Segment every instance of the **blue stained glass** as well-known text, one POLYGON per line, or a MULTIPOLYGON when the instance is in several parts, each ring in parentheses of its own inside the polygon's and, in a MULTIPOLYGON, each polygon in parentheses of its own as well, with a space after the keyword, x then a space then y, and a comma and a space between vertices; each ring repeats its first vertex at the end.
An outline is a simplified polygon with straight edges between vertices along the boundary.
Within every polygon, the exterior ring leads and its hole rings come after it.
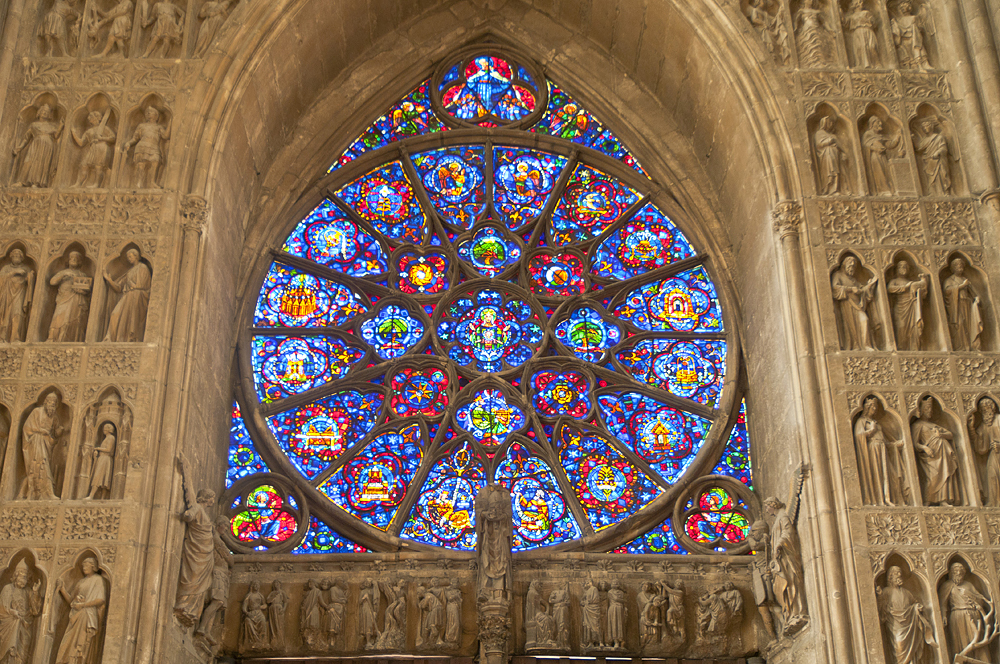
POLYGON ((722 389, 725 375, 726 342, 722 340, 708 340, 704 339, 682 340, 656 338, 641 340, 620 350, 616 355, 617 359, 627 373, 637 380, 652 385, 676 395, 712 406, 718 399, 722 389))
POLYGON ((460 74, 461 69, 460 64, 456 64, 449 69, 443 77, 442 83, 445 84, 458 79, 460 74))
POLYGON ((501 57, 483 55, 473 58, 462 71, 464 82, 456 77, 455 82, 442 83, 442 103, 447 112, 458 118, 477 123, 495 120, 511 122, 530 114, 535 108, 536 100, 534 92, 513 81, 514 76, 509 63, 501 57))
POLYGON ((333 502, 357 518, 382 530, 386 530, 397 512, 422 458, 422 434, 419 424, 408 424, 397 430, 380 434, 319 486, 319 490, 329 497, 333 502))
POLYGON ((267 403, 306 391, 330 381, 344 377, 353 366, 364 358, 365 350, 333 336, 319 336, 297 337, 260 335, 252 338, 253 351, 251 356, 256 390, 262 403, 267 403))
POLYGON ((712 471, 712 474, 720 474, 733 477, 752 489, 751 456, 749 435, 746 420, 746 404, 745 399, 741 404, 738 419, 731 432, 729 440, 720 461, 712 471))
POLYGON ((521 248, 514 240, 506 236, 504 232, 490 226, 486 226, 479 229, 468 238, 458 244, 457 249, 458 256, 485 277, 493 278, 497 277, 519 261, 522 253, 521 248))
POLYGON ((486 484, 481 462, 469 442, 463 442, 433 466, 422 488, 409 517, 400 534, 404 538, 460 550, 473 551, 476 543, 475 526, 474 497, 486 484))
POLYGON ((339 534, 314 516, 310 516, 310 525, 303 540, 291 553, 296 554, 354 553, 369 553, 368 549, 339 534))
POLYGON ((622 340, 622 328, 607 320, 595 309, 588 307, 581 307, 571 311, 570 316, 555 326, 555 338, 578 357, 592 363, 599 363, 606 352, 622 340))
POLYGON ((480 372, 493 373, 503 371, 505 363, 510 368, 519 366, 531 358, 538 348, 543 338, 541 321, 526 302, 516 299, 504 300, 504 295, 498 290, 486 289, 475 294, 474 298, 466 297, 459 298, 450 306, 447 317, 438 324, 437 333, 450 358, 462 366, 473 366, 480 372))
POLYGON ((583 431, 563 425, 557 433, 557 439, 561 463, 577 496, 595 530, 606 528, 625 519, 647 505, 662 493, 662 489, 648 478, 611 445, 605 437, 595 432, 583 431))
POLYGON ((279 444, 297 469, 308 479, 312 479, 351 446, 364 439, 377 423, 385 397, 380 391, 365 392, 346 390, 300 407, 283 412, 268 418, 268 423, 279 444))
POLYGON ((483 389, 475 393, 472 400, 457 410, 456 421, 459 426, 471 434, 480 443, 487 446, 497 446, 503 444, 510 434, 522 429, 527 421, 523 410, 516 405, 508 402, 503 392, 497 389, 483 389))
POLYGON ((424 323, 413 315, 402 306, 392 304, 384 307, 371 318, 363 322, 360 327, 361 337, 373 347, 380 358, 388 360, 396 358, 401 356, 418 344, 423 337, 425 330, 424 323))
POLYGON ((587 241, 599 235, 621 217, 627 209, 639 199, 638 193, 616 178, 584 164, 578 164, 553 212, 551 222, 553 244, 559 246, 577 241, 587 241))
POLYGON ((567 162, 567 158, 536 150, 503 146, 496 146, 493 151, 494 207, 499 218, 510 230, 515 230, 534 220, 541 213, 550 197, 553 188, 567 162))
POLYGON ((670 483, 677 482, 693 461, 711 427, 711 421, 698 415, 684 412, 666 405, 649 396, 633 392, 607 394, 598 396, 598 404, 605 424, 609 432, 629 447, 670 483))
POLYGON ((616 136, 606 129, 600 121, 552 82, 548 81, 549 100, 547 108, 538 122, 529 131, 557 136, 599 151, 628 165, 645 176, 646 174, 642 167, 616 136))
POLYGON ((282 250, 290 254, 311 260, 332 269, 354 277, 363 277, 385 273, 388 268, 387 259, 382 246, 369 234, 361 229, 334 204, 325 200, 299 223, 286 239, 282 250))
POLYGON ((425 152, 414 156, 412 160, 427 194, 444 221, 465 228, 471 228, 473 224, 485 207, 485 163, 483 146, 459 146, 425 152))
POLYGON ((393 161, 372 171, 341 188, 336 194, 362 217, 372 223, 379 232, 391 239, 418 243, 423 239, 426 217, 417 200, 416 194, 399 161, 393 161))
POLYGON ((534 78, 523 66, 518 66, 517 77, 537 89, 537 84, 534 78))
POLYGON ((556 544, 581 537, 581 531, 567 504, 549 465, 523 445, 515 442, 511 444, 495 472, 495 481, 511 492, 514 521, 513 548, 517 551, 556 544))
POLYGON ((255 445, 248 432, 238 404, 234 402, 231 417, 230 443, 228 457, 228 468, 226 478, 226 489, 230 488, 237 480, 259 473, 271 472, 256 450, 255 445))
POLYGON ((660 331, 719 333, 723 330, 722 318, 715 287, 703 267, 700 266, 671 277, 645 284, 631 291, 611 312, 617 316, 643 330, 660 331))
POLYGON ((630 219, 600 244, 592 260, 592 272, 598 276, 622 280, 641 275, 649 271, 695 255, 695 251, 681 231, 661 212, 650 203, 644 206, 630 219))
POLYGON ((665 554, 688 555, 688 551, 681 546, 672 530, 670 518, 646 533, 636 538, 630 542, 615 549, 613 553, 642 554, 665 554))
POLYGON ((260 327, 307 327, 340 326, 357 314, 367 312, 368 306, 364 297, 345 285, 311 275, 285 265, 273 263, 264 280, 255 310, 254 325, 260 327))
POLYGON ((433 113, 428 96, 429 82, 425 81, 392 107, 388 112, 375 120, 347 149, 335 164, 330 167, 330 171, 355 159, 362 154, 385 146, 396 141, 415 136, 446 130, 447 128, 433 113))

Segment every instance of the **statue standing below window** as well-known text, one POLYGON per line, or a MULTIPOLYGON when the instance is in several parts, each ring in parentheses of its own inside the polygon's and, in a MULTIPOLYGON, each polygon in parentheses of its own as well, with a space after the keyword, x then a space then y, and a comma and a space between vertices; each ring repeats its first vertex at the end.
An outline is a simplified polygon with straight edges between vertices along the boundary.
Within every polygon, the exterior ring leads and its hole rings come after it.
POLYGON ((184 490, 186 509, 180 516, 186 523, 185 536, 181 553, 181 567, 174 612, 181 624, 190 627, 197 623, 205 605, 206 593, 211 590, 213 583, 214 560, 215 548, 214 542, 215 534, 214 521, 210 511, 215 502, 215 493, 208 489, 201 489, 195 494, 189 479, 186 460, 182 457, 178 459, 184 490))
POLYGON ((857 280, 857 259, 849 254, 843 259, 840 269, 835 272, 832 279, 833 299, 838 303, 843 331, 843 350, 875 350, 871 341, 871 329, 870 320, 867 310, 874 297, 874 290, 878 279, 874 275, 865 285, 857 280))

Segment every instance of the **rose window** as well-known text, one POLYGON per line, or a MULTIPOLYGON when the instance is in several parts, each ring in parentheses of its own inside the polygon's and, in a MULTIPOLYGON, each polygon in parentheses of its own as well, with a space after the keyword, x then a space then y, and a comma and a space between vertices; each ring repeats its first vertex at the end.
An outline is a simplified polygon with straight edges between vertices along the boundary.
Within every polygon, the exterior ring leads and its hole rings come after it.
POLYGON ((247 331, 240 344, 241 391, 234 409, 228 484, 233 540, 248 548, 309 553, 431 547, 471 550, 475 542, 475 495, 489 483, 511 491, 517 550, 549 546, 638 553, 742 552, 758 504, 753 494, 738 340, 727 314, 727 291, 703 240, 685 233, 685 213, 604 124, 528 59, 498 46, 461 50, 369 126, 310 190, 327 192, 326 198, 307 200, 257 268, 259 293, 247 307, 247 331))

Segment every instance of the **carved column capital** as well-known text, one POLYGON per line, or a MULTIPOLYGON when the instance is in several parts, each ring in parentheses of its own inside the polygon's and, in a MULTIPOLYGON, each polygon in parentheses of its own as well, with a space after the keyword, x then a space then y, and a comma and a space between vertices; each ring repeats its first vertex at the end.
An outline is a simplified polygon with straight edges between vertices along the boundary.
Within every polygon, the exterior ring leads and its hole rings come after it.
POLYGON ((185 231, 191 231, 202 235, 207 224, 209 209, 208 202, 204 197, 197 195, 185 195, 181 203, 181 208, 182 226, 185 231))
POLYGON ((802 223, 802 205, 796 201, 781 201, 776 204, 771 213, 774 229, 781 239, 798 233, 802 223))
POLYGON ((992 189, 986 191, 981 194, 979 199, 981 204, 988 204, 995 212, 1000 213, 1000 189, 992 189))

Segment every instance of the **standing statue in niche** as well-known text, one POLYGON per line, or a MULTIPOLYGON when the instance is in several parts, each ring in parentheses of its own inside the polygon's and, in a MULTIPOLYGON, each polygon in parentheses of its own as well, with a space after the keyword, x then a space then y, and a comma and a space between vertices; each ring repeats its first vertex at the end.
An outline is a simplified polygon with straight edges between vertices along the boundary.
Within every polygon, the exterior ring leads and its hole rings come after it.
POLYGON ((180 516, 186 523, 185 536, 181 553, 181 567, 174 612, 181 624, 189 628, 198 621, 204 606, 206 594, 211 588, 213 583, 215 530, 211 510, 215 502, 215 493, 208 489, 202 489, 195 493, 191 484, 186 459, 182 455, 178 460, 183 484, 186 509, 180 516))
POLYGON ((752 26, 756 29, 768 51, 777 58, 781 64, 787 64, 791 57, 791 51, 787 31, 781 19, 780 9, 777 14, 772 16, 767 9, 767 0, 748 0, 746 15, 752 26))
POLYGON ((821 195, 832 195, 844 193, 843 188, 845 181, 843 172, 846 155, 835 132, 835 122, 832 116, 823 116, 820 121, 819 126, 814 133, 813 140, 818 165, 821 195))
POLYGON ((642 584, 641 589, 637 596, 637 600, 639 619, 639 631, 641 647, 645 648, 649 643, 659 643, 662 638, 663 622, 663 607, 667 600, 655 583, 647 582, 642 584))
POLYGON ((228 601, 231 571, 233 564, 232 557, 221 537, 221 532, 230 528, 229 522, 224 516, 219 516, 216 521, 216 527, 213 533, 213 566, 211 587, 206 598, 208 602, 204 607, 194 636, 203 638, 211 645, 217 645, 214 631, 217 623, 221 624, 226 605, 228 601))
MULTIPOLYGON (((380 635, 376 623, 376 618, 379 602, 378 588, 372 580, 366 579, 361 585, 359 596, 358 614, 360 642, 359 646, 364 649, 373 649, 376 645, 380 635)), ((305 599, 302 606, 305 612, 305 599)))
POLYGON ((104 424, 102 430, 103 434, 100 446, 93 450, 93 462, 89 492, 85 499, 110 498, 114 467, 114 458, 116 446, 115 426, 110 422, 104 424))
MULTIPOLYGON (((305 646, 310 649, 318 649, 321 642, 322 629, 323 605, 322 592, 315 580, 309 579, 306 583, 305 589, 300 607, 299 619, 300 623, 300 635, 305 646)), ((362 630, 362 637, 366 636, 362 630)), ((362 619, 364 615, 359 615, 362 619)))
POLYGON ((48 341, 63 342, 83 342, 89 307, 88 300, 94 282, 81 268, 83 264, 83 257, 80 252, 72 251, 68 254, 68 266, 58 272, 50 279, 49 284, 57 289, 55 300, 55 308, 48 332, 48 341))
POLYGON ((862 350, 871 351, 875 350, 871 340, 871 320, 868 314, 868 308, 874 297, 874 290, 877 284, 877 277, 873 276, 867 283, 863 284, 857 279, 858 261, 854 256, 848 255, 843 259, 840 269, 834 272, 831 282, 834 300, 838 303, 843 331, 843 346, 845 350, 862 350))
POLYGON ((771 608, 775 603, 772 584, 773 580, 773 575, 770 569, 770 536, 767 524, 763 519, 758 519, 753 523, 747 540, 751 547, 753 555, 753 561, 751 569, 751 588, 758 611, 763 620, 765 629, 772 639, 777 639, 771 608))
POLYGON ((525 597, 523 618, 525 629, 525 649, 532 649, 538 647, 537 614, 543 610, 541 596, 542 591, 540 582, 537 580, 532 580, 529 584, 525 597))
POLYGON ((151 284, 151 270, 141 259, 139 249, 131 248, 126 253, 126 259, 130 266, 122 276, 115 280, 106 270, 103 276, 106 283, 111 290, 121 294, 121 297, 111 312, 104 341, 123 342, 139 342, 143 341, 151 284))
POLYGON ((940 586, 939 595, 943 623, 949 631, 956 661, 959 655, 964 655, 967 661, 993 662, 987 644, 996 636, 996 624, 993 603, 979 592, 975 586, 967 579, 967 570, 964 564, 956 561, 949 566, 949 578, 940 586))
POLYGON ((96 42, 98 32, 106 23, 111 23, 104 49, 94 57, 104 57, 109 55, 113 48, 117 48, 118 56, 127 57, 127 46, 132 34, 132 16, 135 8, 132 0, 120 0, 107 12, 95 7, 96 14, 101 18, 92 25, 89 32, 92 42, 96 42))
POLYGON ((433 587, 429 589, 421 584, 417 589, 418 607, 420 611, 420 619, 416 642, 417 647, 431 647, 443 645, 444 608, 440 597, 433 587))
POLYGON ((896 332, 897 346, 899 350, 923 350, 923 334, 924 328, 923 301, 928 297, 929 281, 927 275, 921 275, 916 279, 909 278, 910 266, 905 260, 899 260, 896 265, 896 276, 888 282, 888 291, 894 298, 892 309, 893 324, 896 332))
POLYGON ((606 647, 603 636, 603 626, 604 620, 602 602, 599 588, 588 578, 580 602, 581 609, 582 635, 582 648, 587 649, 594 649, 606 647))
POLYGON ((556 647, 561 650, 565 650, 569 648, 569 613, 570 597, 568 587, 563 586, 552 591, 549 596, 549 605, 552 611, 553 625, 553 631, 556 647))
POLYGON ((977 410, 969 414, 967 425, 973 449, 981 458, 985 457, 985 463, 978 464, 981 469, 981 490, 987 507, 1000 507, 1000 414, 998 414, 997 404, 989 396, 978 400, 977 410), (979 420, 978 427, 976 423, 977 415, 979 420))
POLYGON ((28 125, 23 140, 12 150, 15 157, 23 155, 17 177, 15 179, 16 184, 27 187, 49 187, 53 171, 53 163, 58 141, 64 126, 64 122, 54 120, 54 110, 50 104, 46 103, 39 107, 36 120, 28 125))
POLYGON ((952 157, 947 138, 943 135, 940 122, 934 117, 923 118, 919 124, 922 133, 914 133, 914 146, 921 159, 928 189, 927 193, 940 196, 951 195, 953 186, 950 161, 952 157))
POLYGON ((803 464, 794 473, 788 506, 775 497, 769 497, 764 502, 765 511, 772 519, 770 532, 771 546, 771 571, 773 575, 773 590, 780 606, 784 623, 783 634, 787 636, 796 633, 804 627, 808 619, 805 597, 804 576, 800 542, 796 526, 801 491, 807 469, 803 464))
POLYGON ((827 44, 828 32, 825 22, 824 10, 817 6, 817 0, 804 0, 804 1, 795 18, 795 29, 799 44, 800 62, 803 68, 819 68, 825 66, 828 58, 827 53, 827 44))
POLYGON ((103 184, 105 175, 108 169, 108 158, 112 153, 112 146, 116 139, 115 132, 107 126, 111 111, 109 107, 103 114, 98 111, 92 111, 87 116, 89 128, 81 134, 74 127, 70 130, 75 143, 84 150, 83 156, 80 163, 78 176, 73 186, 78 187, 99 187, 103 184))
POLYGON ((685 632, 684 627, 684 601, 686 590, 683 580, 678 580, 673 584, 662 580, 661 587, 668 597, 669 603, 666 614, 666 626, 670 629, 671 633, 683 641, 685 632))
POLYGON ((610 647, 616 650, 623 650, 625 646, 626 602, 627 596, 619 581, 614 580, 608 592, 608 603, 607 642, 610 647))
POLYGON ((853 57, 855 68, 877 68, 880 64, 880 60, 877 41, 875 16, 864 7, 863 0, 851 0, 848 10, 843 19, 845 30, 850 33, 849 46, 853 57))
POLYGON ((332 584, 327 595, 328 599, 323 605, 325 613, 325 628, 328 647, 333 648, 339 635, 342 630, 347 600, 347 595, 341 584, 332 584))
POLYGON ((250 582, 249 591, 241 604, 241 610, 242 618, 241 622, 240 649, 244 651, 263 650, 267 648, 269 643, 268 634, 268 624, 266 614, 267 604, 265 598, 260 592, 260 582, 255 579, 250 582))
POLYGON ((944 282, 945 303, 948 316, 949 329, 954 349, 958 351, 980 351, 982 333, 984 328, 979 294, 965 274, 966 264, 964 258, 956 257, 950 263, 951 274, 944 282))
POLYGON ((891 195, 895 191, 889 163, 889 151, 896 149, 901 140, 900 136, 891 137, 885 134, 882 120, 876 116, 871 116, 868 121, 867 128, 862 137, 862 142, 865 152, 872 193, 876 195, 891 195))
POLYGON ((22 249, 16 248, 10 251, 10 262, 0 269, 0 342, 14 342, 24 340, 25 324, 31 304, 35 281, 35 272, 25 262, 25 257, 22 249))
POLYGON ((219 29, 224 23, 231 7, 237 0, 207 0, 202 6, 198 15, 203 21, 199 28, 194 51, 194 57, 199 58, 204 56, 214 39, 219 29))
POLYGON ((930 506, 962 504, 957 473, 958 465, 957 458, 953 444, 954 435, 951 431, 933 422, 934 402, 933 397, 926 397, 920 401, 919 417, 911 426, 911 433, 919 464, 922 471, 924 504, 930 506))
MULTIPOLYGON (((406 603, 406 582, 399 578, 394 586, 388 582, 380 581, 378 585, 386 597, 387 605, 384 616, 383 628, 376 644, 377 649, 383 650, 400 651, 405 647, 405 640, 407 628, 406 603)), ((378 597, 376 593, 376 603, 378 597)))
POLYGON ((26 475, 19 490, 18 499, 39 500, 55 500, 51 462, 53 449, 63 436, 65 429, 60 422, 58 410, 62 402, 58 394, 51 392, 46 396, 42 405, 34 408, 26 419, 22 429, 21 446, 26 475))
POLYGON ((143 20, 143 28, 154 26, 149 42, 142 56, 143 58, 150 57, 165 58, 173 45, 181 41, 183 30, 183 22, 186 12, 169 0, 162 0, 153 5, 151 14, 148 10, 147 0, 141 0, 140 10, 141 14, 148 17, 143 20))
POLYGON ((11 581, 0 590, 0 664, 26 664, 34 636, 34 620, 40 615, 43 603, 43 596, 41 591, 42 581, 38 578, 32 583, 31 573, 26 562, 22 559, 15 568, 11 581))
POLYGON ((444 592, 446 603, 446 609, 445 632, 444 638, 445 642, 455 645, 459 644, 461 636, 461 624, 462 592, 457 580, 453 579, 449 587, 444 592))
POLYGON ((901 68, 926 70, 931 69, 924 44, 921 19, 912 13, 912 4, 910 0, 900 0, 897 6, 898 16, 891 18, 891 30, 901 68))
POLYGON ((100 653, 96 652, 97 634, 103 627, 107 594, 104 578, 99 572, 96 558, 86 557, 81 564, 83 578, 78 581, 71 592, 67 592, 62 579, 57 580, 56 590, 70 606, 68 623, 58 649, 55 664, 100 664, 100 653))
POLYGON ((122 148, 125 153, 134 146, 133 159, 135 170, 133 186, 140 189, 155 188, 160 188, 157 179, 159 169, 163 160, 161 142, 170 139, 170 127, 169 123, 165 126, 160 124, 160 110, 150 105, 144 112, 144 121, 137 126, 132 137, 122 148))
POLYGON ((52 7, 46 14, 38 31, 38 36, 42 41, 42 47, 41 56, 59 57, 72 55, 70 50, 71 44, 70 29, 80 17, 80 13, 73 7, 75 0, 54 0, 52 7))
POLYGON ((509 601, 511 596, 512 570, 511 554, 513 530, 513 518, 510 492, 497 485, 489 485, 477 494, 475 501, 477 543, 476 548, 478 567, 479 596, 486 596, 487 601, 498 602, 509 601))
POLYGON ((903 465, 899 450, 904 444, 902 440, 890 441, 886 439, 882 426, 875 418, 879 403, 877 397, 869 395, 863 400, 862 413, 855 424, 854 433, 863 488, 868 494, 866 498, 868 504, 894 506, 907 504, 908 489, 903 478, 903 465))
POLYGON ((896 565, 887 570, 887 583, 885 587, 876 588, 880 620, 884 626, 888 640, 892 646, 896 664, 923 664, 925 648, 936 646, 932 625, 929 619, 924 613, 924 607, 903 585, 902 569, 896 565))
POLYGON ((284 592, 280 579, 272 582, 272 591, 267 597, 267 622, 271 648, 279 651, 284 648, 285 619, 288 600, 288 595, 284 592))

